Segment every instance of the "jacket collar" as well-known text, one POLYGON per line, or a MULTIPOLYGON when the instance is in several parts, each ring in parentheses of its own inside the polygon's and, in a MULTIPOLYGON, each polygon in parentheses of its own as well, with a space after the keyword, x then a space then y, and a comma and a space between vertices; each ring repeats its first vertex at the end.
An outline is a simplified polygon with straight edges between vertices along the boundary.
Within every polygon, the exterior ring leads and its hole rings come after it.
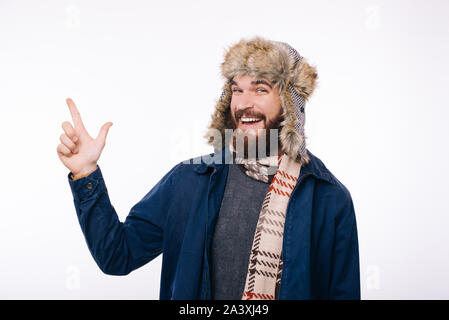
MULTIPOLYGON (((301 170, 299 178, 308 173, 309 173, 317 178, 328 182, 333 184, 335 183, 335 179, 334 179, 332 174, 325 166, 321 160, 314 155, 307 149, 306 150, 308 155, 310 160, 309 160, 308 164, 304 166, 301 170)), ((298 155, 298 160, 299 162, 300 155, 298 155)))
MULTIPOLYGON (((223 166, 230 163, 230 159, 232 159, 232 156, 228 148, 224 148, 216 154, 212 153, 200 157, 196 159, 194 170, 199 174, 204 174, 211 170, 218 169, 223 166), (213 160, 217 160, 221 158, 220 162, 213 160)), ((324 165, 320 159, 315 156, 307 149, 307 153, 310 160, 308 164, 302 167, 300 172, 299 179, 303 176, 307 174, 311 174, 316 178, 326 181, 330 183, 334 183, 333 175, 330 172, 324 165)), ((298 154, 298 161, 300 156, 298 154)))

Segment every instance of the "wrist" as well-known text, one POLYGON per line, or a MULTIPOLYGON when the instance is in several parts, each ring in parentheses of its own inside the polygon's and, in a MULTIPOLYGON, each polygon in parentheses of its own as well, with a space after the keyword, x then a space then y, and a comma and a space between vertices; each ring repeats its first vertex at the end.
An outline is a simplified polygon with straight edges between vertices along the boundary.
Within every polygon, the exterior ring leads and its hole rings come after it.
POLYGON ((98 165, 96 163, 95 165, 84 168, 82 170, 78 171, 72 171, 71 174, 72 176, 72 180, 76 180, 87 176, 89 175, 93 172, 98 168, 98 165))

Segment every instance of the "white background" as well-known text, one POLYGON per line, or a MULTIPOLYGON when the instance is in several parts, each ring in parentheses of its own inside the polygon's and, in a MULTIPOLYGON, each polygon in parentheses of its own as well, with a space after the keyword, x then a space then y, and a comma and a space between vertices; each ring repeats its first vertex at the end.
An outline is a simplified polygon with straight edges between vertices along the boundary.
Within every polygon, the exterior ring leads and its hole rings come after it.
POLYGON ((103 122, 113 121, 106 145, 99 162, 114 206, 123 221, 131 209, 170 168, 180 161, 212 151, 203 138, 223 83, 219 68, 225 49, 242 38, 257 35, 288 43, 318 68, 319 86, 306 107, 306 131, 308 147, 350 191, 355 205, 359 236, 362 299, 449 299, 449 196, 448 107, 449 1, 359 1, 233 1, 22 1, 0 0, 0 220, 0 299, 159 299, 161 257, 124 277, 103 275, 89 253, 78 223, 67 178, 68 171, 58 159, 56 151, 63 121, 72 121, 64 98, 73 98, 91 135, 96 136, 103 122))

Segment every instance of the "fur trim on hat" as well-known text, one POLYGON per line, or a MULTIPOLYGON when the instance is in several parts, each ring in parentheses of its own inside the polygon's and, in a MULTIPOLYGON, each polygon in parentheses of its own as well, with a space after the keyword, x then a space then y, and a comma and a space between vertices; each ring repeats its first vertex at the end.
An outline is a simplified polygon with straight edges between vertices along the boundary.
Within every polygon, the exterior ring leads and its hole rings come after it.
POLYGON ((299 147, 306 137, 300 135, 295 129, 298 120, 295 114, 295 109, 289 89, 289 85, 307 101, 314 91, 317 85, 317 76, 316 68, 312 66, 303 58, 296 62, 285 47, 275 42, 257 36, 249 40, 243 39, 229 48, 226 52, 224 61, 221 65, 222 76, 226 79, 220 99, 216 102, 216 106, 209 129, 205 136, 209 144, 213 145, 216 150, 224 143, 225 129, 230 128, 231 121, 230 106, 232 95, 230 81, 235 77, 247 75, 257 78, 264 78, 269 80, 279 89, 281 105, 284 120, 281 124, 280 139, 282 150, 293 159, 297 159, 305 165, 308 161, 307 156, 298 159, 299 147), (222 134, 223 141, 217 143, 211 134, 211 129, 218 129, 222 134))

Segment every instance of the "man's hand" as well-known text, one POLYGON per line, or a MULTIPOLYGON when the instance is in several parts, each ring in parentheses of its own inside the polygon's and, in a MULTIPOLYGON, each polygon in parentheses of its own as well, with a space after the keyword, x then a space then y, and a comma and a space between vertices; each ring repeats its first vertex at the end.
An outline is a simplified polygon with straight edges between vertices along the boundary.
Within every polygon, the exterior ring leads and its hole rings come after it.
POLYGON ((78 110, 72 99, 68 98, 66 101, 70 111, 74 126, 70 122, 66 121, 61 124, 64 132, 60 137, 61 144, 57 145, 57 152, 60 159, 65 166, 71 171, 74 176, 89 174, 97 169, 97 162, 105 145, 107 133, 112 125, 112 122, 105 123, 101 128, 98 136, 94 139, 90 136, 85 128, 78 110))

